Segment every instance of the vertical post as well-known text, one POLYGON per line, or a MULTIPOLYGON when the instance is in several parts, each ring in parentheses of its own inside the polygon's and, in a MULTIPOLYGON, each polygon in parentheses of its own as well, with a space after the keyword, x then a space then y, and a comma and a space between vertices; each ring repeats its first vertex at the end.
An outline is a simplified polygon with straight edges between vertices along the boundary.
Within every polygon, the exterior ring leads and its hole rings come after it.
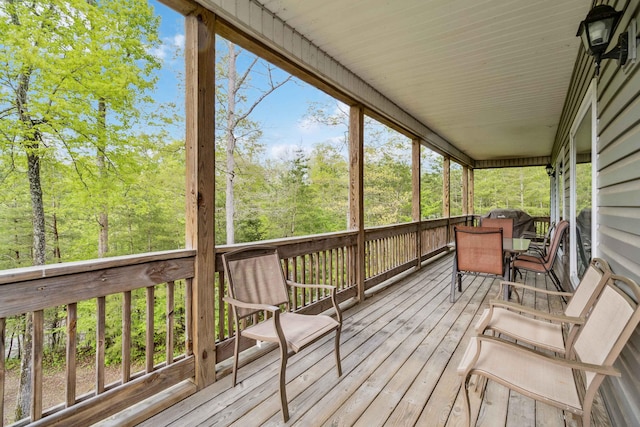
POLYGON ((355 264, 355 276, 358 292, 357 298, 360 302, 364 300, 365 260, 364 208, 363 184, 364 164, 364 109, 360 106, 353 106, 350 108, 349 129, 349 173, 350 177, 349 200, 349 229, 358 231, 355 264))
POLYGON ((193 353, 195 357, 195 382, 198 389, 202 389, 215 381, 215 373, 214 306, 215 255, 214 216, 214 198, 215 124, 215 100, 214 96, 215 82, 215 16, 200 9, 194 14, 188 15, 185 20, 186 40, 185 48, 186 80, 186 248, 196 249, 195 272, 192 284, 192 301, 193 353))
MULTIPOLYGON (((450 218, 450 156, 444 156, 443 161, 443 217, 448 219, 450 218)), ((446 236, 447 242, 451 242, 450 228, 451 230, 450 221, 449 219, 448 221, 446 236)))
POLYGON ((468 180, 468 174, 469 168, 463 165, 462 172, 462 214, 466 216, 469 214, 468 209, 468 193, 469 189, 468 180))
POLYGON ((447 218, 450 217, 450 157, 444 155, 443 164, 443 217, 447 218))
POLYGON ((421 227, 421 144, 419 139, 413 139, 412 142, 412 220, 417 223, 416 227, 416 268, 419 269, 421 265, 422 248, 421 241, 421 236, 422 232, 421 227))
POLYGON ((474 215, 474 169, 469 167, 468 172, 468 207, 467 209, 468 215, 474 215))

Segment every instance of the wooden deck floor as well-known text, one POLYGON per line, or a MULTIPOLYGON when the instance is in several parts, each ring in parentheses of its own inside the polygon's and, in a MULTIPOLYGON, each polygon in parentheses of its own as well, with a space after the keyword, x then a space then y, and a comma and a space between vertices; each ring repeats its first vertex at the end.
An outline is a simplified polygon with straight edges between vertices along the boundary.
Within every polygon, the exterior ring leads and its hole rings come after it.
MULTIPOLYGON (((462 425, 464 416, 459 392, 460 382, 456 369, 473 331, 473 325, 489 299, 497 294, 498 281, 490 278, 468 276, 463 280, 464 292, 453 305, 448 300, 453 256, 448 255, 405 277, 398 283, 366 299, 364 303, 345 311, 341 345, 343 376, 337 377, 333 352, 333 335, 290 359, 287 372, 287 389, 291 419, 286 425, 307 426, 381 426, 385 425, 450 426, 462 425)), ((145 422, 141 426, 242 426, 283 425, 277 388, 278 352, 273 351, 239 369, 237 386, 232 389, 230 375, 145 422)), ((527 398, 489 381, 482 403, 477 394, 473 394, 472 411, 478 426, 570 426, 576 423, 569 414, 566 421, 562 411, 527 398)), ((562 311, 561 301, 525 295, 528 304, 554 311, 562 311)), ((526 283, 545 286, 544 276, 525 276, 526 283)), ((599 426, 610 425, 600 407, 594 423, 599 426)))

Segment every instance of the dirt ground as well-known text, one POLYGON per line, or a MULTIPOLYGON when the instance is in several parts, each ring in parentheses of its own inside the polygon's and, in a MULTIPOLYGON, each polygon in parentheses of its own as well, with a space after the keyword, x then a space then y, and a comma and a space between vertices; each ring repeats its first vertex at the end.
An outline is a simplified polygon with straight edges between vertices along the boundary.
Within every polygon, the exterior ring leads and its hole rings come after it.
MULTIPOLYGON (((43 408, 49 408, 64 403, 66 394, 66 383, 64 367, 53 370, 49 369, 44 371, 43 380, 43 408)), ((19 378, 19 368, 5 371, 4 426, 14 422, 14 415, 19 378)), ((84 364, 77 367, 76 397, 91 391, 95 386, 95 367, 91 364, 84 364)), ((120 366, 112 366, 105 368, 105 384, 109 384, 120 379, 120 366)))

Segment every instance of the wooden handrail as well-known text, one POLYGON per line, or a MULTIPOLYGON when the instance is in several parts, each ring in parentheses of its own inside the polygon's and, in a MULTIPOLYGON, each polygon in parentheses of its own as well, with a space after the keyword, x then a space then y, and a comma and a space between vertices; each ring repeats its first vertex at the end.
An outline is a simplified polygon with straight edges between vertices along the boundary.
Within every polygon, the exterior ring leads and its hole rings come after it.
MULTIPOLYGON (((33 349, 38 352, 34 378, 41 383, 42 357, 47 331, 42 312, 58 306, 67 307, 67 389, 59 405, 52 408, 42 408, 41 384, 37 384, 32 403, 32 421, 41 417, 40 422, 81 419, 100 408, 104 417, 122 409, 124 395, 129 405, 191 378, 194 372, 192 316, 200 314, 190 312, 192 307, 191 282, 194 276, 195 250, 178 250, 0 271, 0 336, 5 333, 6 318, 31 312, 35 329, 33 349), (76 342, 79 332, 76 328, 79 317, 78 303, 96 299, 99 317, 96 326, 96 382, 93 393, 76 396, 76 342), (108 324, 112 320, 105 316, 106 306, 116 296, 122 308, 121 333, 123 368, 118 382, 107 384, 105 378, 105 330, 118 325, 108 324), (135 298, 143 298, 145 303, 136 305, 146 311, 145 330, 142 336, 147 350, 143 372, 131 373, 130 350, 133 345, 131 324, 135 298), (166 329, 161 340, 167 346, 160 362, 153 347, 159 339, 154 317, 164 312, 166 329), (185 338, 183 355, 174 355, 176 326, 181 326, 185 338), (141 389, 140 384, 148 375, 163 379, 141 389), (166 303, 162 305, 154 303, 159 291, 167 293, 166 303), (177 306, 185 308, 178 316, 175 311, 177 306)), ((369 288, 417 265, 429 257, 446 250, 450 231, 454 225, 473 222, 472 215, 366 228, 365 233, 365 288, 369 288)), ((357 296, 355 275, 357 231, 342 232, 274 240, 260 243, 278 246, 281 255, 283 268, 288 278, 303 283, 329 284, 337 287, 339 302, 357 296)), ((226 285, 220 259, 222 253, 247 245, 240 244, 216 247, 216 283, 215 300, 207 306, 214 307, 217 361, 223 361, 230 353, 233 331, 230 313, 222 299, 226 294, 226 285)), ((293 309, 302 312, 320 312, 328 308, 329 298, 325 292, 308 290, 294 295, 293 309)), ((5 370, 4 356, 0 354, 0 369, 5 370)), ((244 347, 254 344, 246 341, 244 347)))

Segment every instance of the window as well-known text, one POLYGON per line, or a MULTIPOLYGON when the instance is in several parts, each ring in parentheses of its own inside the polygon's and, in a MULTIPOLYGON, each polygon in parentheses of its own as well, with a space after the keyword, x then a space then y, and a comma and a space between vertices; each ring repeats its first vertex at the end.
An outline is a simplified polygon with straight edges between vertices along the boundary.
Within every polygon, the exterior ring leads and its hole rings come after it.
POLYGON ((571 128, 570 135, 570 204, 569 211, 571 228, 570 233, 571 248, 570 253, 570 270, 571 280, 575 287, 579 282, 591 258, 597 255, 593 253, 596 246, 594 242, 596 235, 595 211, 592 207, 592 202, 595 198, 595 169, 592 165, 592 155, 595 151, 596 135, 596 86, 594 81, 589 88, 571 128))

